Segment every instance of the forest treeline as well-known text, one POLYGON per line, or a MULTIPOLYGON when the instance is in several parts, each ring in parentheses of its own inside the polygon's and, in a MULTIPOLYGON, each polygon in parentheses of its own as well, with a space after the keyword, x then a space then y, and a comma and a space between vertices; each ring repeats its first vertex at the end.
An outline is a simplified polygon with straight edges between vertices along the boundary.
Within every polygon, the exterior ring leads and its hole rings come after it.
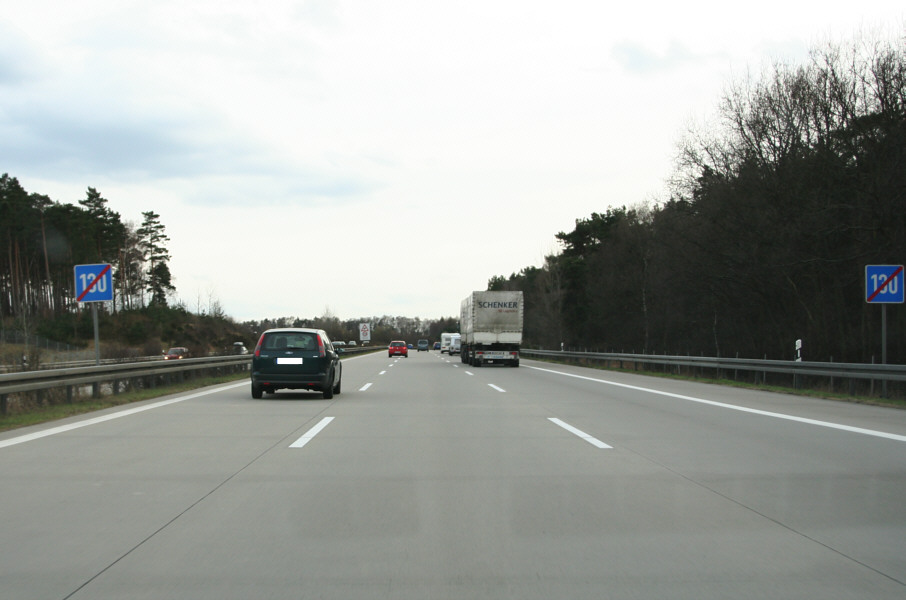
POLYGON ((143 223, 138 227, 122 220, 120 214, 110 209, 107 200, 96 189, 89 187, 85 198, 76 205, 54 201, 45 195, 26 191, 15 177, 5 174, 0 177, 0 318, 13 318, 23 321, 52 318, 76 309, 73 265, 107 263, 113 265, 114 297, 112 311, 135 309, 151 305, 166 306, 168 295, 175 290, 168 265, 170 258, 165 243, 169 241, 159 215, 151 211, 143 212, 143 223))
MULTIPOLYGON (((795 340, 803 340, 803 359, 866 362, 881 360, 881 306, 865 304, 865 265, 905 263, 906 259, 906 61, 904 43, 859 39, 848 46, 830 45, 812 51, 805 65, 774 65, 763 73, 732 84, 722 96, 714 122, 692 129, 679 145, 678 162, 669 197, 652 205, 614 208, 577 220, 574 230, 557 234, 560 250, 540 267, 528 267, 508 277, 493 277, 488 289, 522 289, 526 297, 525 335, 528 342, 546 348, 583 347, 613 351, 795 359, 795 340)), ((906 361, 906 317, 903 304, 888 306, 888 363, 906 361)))
POLYGON ((92 338, 90 321, 75 298, 74 265, 108 263, 113 267, 113 302, 104 304, 101 327, 107 338, 143 351, 157 347, 198 324, 189 324, 184 307, 168 307, 168 299, 175 291, 169 267, 168 236, 157 212, 145 211, 140 225, 122 221, 120 214, 110 209, 107 201, 96 188, 89 187, 85 197, 76 204, 56 202, 45 195, 25 190, 16 177, 4 173, 0 178, 0 328, 14 330, 28 337, 36 334, 51 340, 79 345, 92 338))

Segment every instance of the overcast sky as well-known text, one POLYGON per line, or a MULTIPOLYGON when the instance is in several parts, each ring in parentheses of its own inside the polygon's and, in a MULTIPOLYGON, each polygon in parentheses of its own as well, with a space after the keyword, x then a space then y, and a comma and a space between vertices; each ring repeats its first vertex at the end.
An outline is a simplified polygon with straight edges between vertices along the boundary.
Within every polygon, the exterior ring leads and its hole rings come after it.
POLYGON ((157 211, 170 239, 171 267, 179 297, 192 312, 216 302, 236 320, 331 314, 342 319, 386 315, 432 318, 457 315, 461 299, 496 275, 509 276, 557 251, 556 233, 573 229, 576 220, 611 207, 664 201, 678 141, 691 122, 707 122, 727 85, 776 61, 803 62, 810 48, 874 31, 903 39, 906 8, 898 1, 633 2, 621 7, 602 0, 512 1, 382 1, 0 0, 0 172, 16 177, 26 189, 74 205, 94 186, 124 219, 139 225, 144 211, 157 211))

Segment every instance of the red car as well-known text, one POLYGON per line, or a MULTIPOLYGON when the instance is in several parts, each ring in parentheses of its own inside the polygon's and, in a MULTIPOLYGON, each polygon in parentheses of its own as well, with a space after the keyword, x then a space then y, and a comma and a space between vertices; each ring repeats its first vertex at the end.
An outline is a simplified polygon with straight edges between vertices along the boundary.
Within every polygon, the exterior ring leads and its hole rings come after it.
POLYGON ((399 356, 403 356, 408 358, 408 349, 407 345, 405 341, 391 341, 391 342, 388 348, 388 356, 393 357, 394 355, 399 356))
POLYGON ((168 350, 164 355, 164 360, 170 360, 187 358, 189 354, 188 348, 183 347, 173 347, 168 350))

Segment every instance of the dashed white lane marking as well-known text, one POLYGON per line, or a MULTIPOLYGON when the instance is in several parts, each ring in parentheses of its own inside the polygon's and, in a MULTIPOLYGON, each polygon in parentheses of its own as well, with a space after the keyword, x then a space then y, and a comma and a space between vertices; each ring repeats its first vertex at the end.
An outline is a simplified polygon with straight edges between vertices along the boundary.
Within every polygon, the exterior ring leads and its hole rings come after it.
POLYGON ((612 449, 612 447, 592 436, 556 418, 549 418, 550 421, 590 443, 595 446, 602 449, 612 449))
POLYGON ((324 417, 318 424, 313 427, 305 434, 289 446, 292 448, 300 448, 306 445, 310 441, 334 419, 334 417, 324 417))

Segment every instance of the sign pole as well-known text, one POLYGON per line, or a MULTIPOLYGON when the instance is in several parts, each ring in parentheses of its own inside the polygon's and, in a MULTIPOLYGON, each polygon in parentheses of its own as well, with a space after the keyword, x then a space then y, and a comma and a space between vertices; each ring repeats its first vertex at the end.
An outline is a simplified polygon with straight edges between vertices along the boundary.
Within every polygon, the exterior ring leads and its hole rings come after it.
POLYGON ((92 313, 93 321, 94 335, 95 349, 95 356, 96 366, 100 365, 99 333, 98 319, 97 302, 91 302, 92 313))
MULTIPOLYGON (((881 364, 887 364, 887 303, 903 304, 906 299, 906 282, 903 265, 866 265, 865 274, 866 302, 870 304, 882 304, 881 335, 882 345, 881 354, 881 364)), ((887 399, 887 379, 882 379, 882 396, 887 399)))
MULTIPOLYGON (((74 265, 74 271, 76 302, 81 303, 87 302, 91 304, 94 334, 95 350, 95 359, 96 365, 100 365, 99 330, 97 304, 99 302, 113 301, 113 289, 111 265, 107 263, 99 264, 74 265)), ((98 393, 97 384, 95 384, 95 398, 98 393)))
MULTIPOLYGON (((882 303, 882 364, 887 365, 887 305, 882 303)), ((882 382, 882 397, 886 400, 888 396, 887 381, 885 378, 882 382)))

